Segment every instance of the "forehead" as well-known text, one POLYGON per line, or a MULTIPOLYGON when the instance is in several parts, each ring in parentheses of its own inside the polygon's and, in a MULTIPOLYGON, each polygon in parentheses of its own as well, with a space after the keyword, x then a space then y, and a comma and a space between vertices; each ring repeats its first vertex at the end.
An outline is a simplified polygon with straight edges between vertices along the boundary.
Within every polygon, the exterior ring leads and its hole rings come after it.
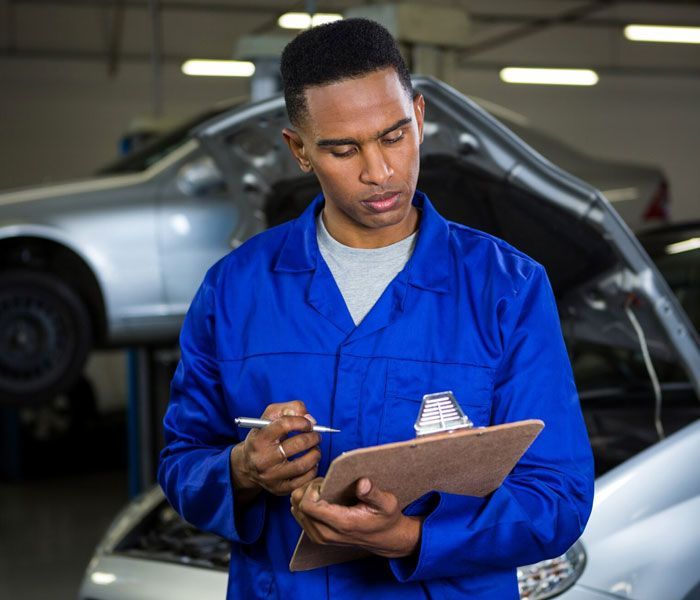
POLYGON ((307 110, 306 127, 315 138, 334 138, 370 136, 403 118, 412 116, 412 102, 393 67, 374 72, 357 79, 348 79, 326 85, 307 88, 305 96, 307 110))

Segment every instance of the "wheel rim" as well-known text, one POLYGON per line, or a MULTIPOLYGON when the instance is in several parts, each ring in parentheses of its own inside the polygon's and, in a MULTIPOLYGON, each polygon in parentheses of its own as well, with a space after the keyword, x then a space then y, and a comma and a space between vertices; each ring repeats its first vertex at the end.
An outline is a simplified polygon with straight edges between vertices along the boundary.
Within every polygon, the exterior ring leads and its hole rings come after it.
POLYGON ((55 299, 28 289, 22 289, 10 294, 0 294, 0 378, 7 387, 21 392, 45 386, 58 376, 65 368, 70 359, 75 343, 75 333, 65 307, 55 299))

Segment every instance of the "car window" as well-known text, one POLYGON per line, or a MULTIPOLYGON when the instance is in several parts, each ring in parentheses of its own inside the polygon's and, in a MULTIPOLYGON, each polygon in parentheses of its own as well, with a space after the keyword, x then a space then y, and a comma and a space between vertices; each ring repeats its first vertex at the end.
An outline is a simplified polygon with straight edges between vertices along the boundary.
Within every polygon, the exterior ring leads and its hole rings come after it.
POLYGON ((178 189, 183 193, 190 196, 202 196, 221 195, 227 193, 227 189, 223 175, 211 156, 206 154, 199 155, 190 160, 180 167, 176 180, 178 189))
POLYGON ((180 125, 175 127, 159 136, 141 149, 135 151, 105 166, 97 171, 97 175, 105 175, 135 173, 142 172, 187 142, 191 137, 191 132, 195 127, 216 116, 232 108, 231 104, 220 107, 216 107, 199 114, 180 125))

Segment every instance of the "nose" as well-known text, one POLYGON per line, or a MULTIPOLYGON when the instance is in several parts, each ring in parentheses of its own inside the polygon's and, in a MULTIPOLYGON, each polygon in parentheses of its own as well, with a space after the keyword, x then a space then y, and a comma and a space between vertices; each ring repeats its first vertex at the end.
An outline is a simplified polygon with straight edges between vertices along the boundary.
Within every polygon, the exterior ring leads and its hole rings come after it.
POLYGON ((363 160, 360 180, 367 185, 384 186, 393 175, 394 172, 384 153, 384 149, 378 144, 369 144, 363 149, 362 156, 363 160))

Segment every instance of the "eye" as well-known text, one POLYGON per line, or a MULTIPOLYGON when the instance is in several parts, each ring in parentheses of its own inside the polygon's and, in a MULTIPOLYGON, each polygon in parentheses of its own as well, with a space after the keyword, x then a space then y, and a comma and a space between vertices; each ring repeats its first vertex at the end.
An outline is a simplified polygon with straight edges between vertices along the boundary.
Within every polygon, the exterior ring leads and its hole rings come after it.
POLYGON ((404 131, 401 131, 398 135, 394 135, 394 137, 387 137, 383 138, 383 142, 387 144, 392 144, 396 143, 402 139, 404 138, 404 131))
POLYGON ((350 149, 344 152, 336 152, 334 151, 330 153, 335 157, 340 158, 345 158, 350 156, 354 153, 355 149, 354 148, 350 148, 350 149))

